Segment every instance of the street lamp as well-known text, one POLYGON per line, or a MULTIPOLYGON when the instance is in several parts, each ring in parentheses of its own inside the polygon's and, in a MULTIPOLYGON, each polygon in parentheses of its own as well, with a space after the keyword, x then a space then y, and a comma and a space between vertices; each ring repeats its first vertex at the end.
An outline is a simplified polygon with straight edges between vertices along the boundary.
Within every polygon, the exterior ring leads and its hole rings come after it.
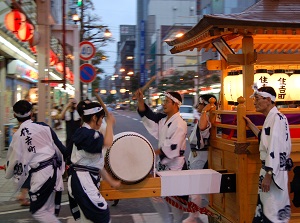
POLYGON ((72 15, 72 20, 73 20, 76 25, 77 23, 80 19, 79 15, 76 13, 72 15))
POLYGON ((109 30, 109 29, 106 28, 104 34, 104 36, 108 38, 112 36, 112 34, 109 30))

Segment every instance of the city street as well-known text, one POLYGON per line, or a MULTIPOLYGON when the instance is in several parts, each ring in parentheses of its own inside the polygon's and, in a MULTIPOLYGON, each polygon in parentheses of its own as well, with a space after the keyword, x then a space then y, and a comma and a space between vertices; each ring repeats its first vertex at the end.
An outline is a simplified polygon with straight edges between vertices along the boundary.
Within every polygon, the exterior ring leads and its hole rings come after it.
MULTIPOLYGON (((164 223, 160 221, 160 220, 158 215, 153 207, 149 198, 143 198, 139 199, 132 199, 120 200, 117 206, 112 206, 113 201, 109 201, 112 220, 112 223, 164 223)), ((117 110, 113 112, 116 119, 116 125, 114 129, 114 134, 127 131, 136 132, 146 137, 152 145, 154 149, 157 147, 157 143, 156 139, 149 134, 144 127, 141 122, 139 115, 134 111, 121 110, 117 110)), ((13 223, 35 222, 31 217, 30 213, 28 212, 28 208, 19 206, 18 201, 11 201, 7 202, 2 202, 0 208, 0 223, 13 223), (3 206, 8 205, 6 208, 3 206), (10 209, 7 207, 11 207, 10 209)), ((67 223, 71 223, 75 222, 73 218, 69 209, 68 200, 65 187, 65 191, 63 195, 61 211, 59 217, 62 222, 67 223)), ((57 130, 58 136, 63 140, 65 134, 64 130, 57 130)), ((202 216, 203 222, 207 222, 205 220, 206 216, 202 216)), ((191 127, 188 127, 189 134, 191 130, 191 127)), ((188 213, 185 213, 185 217, 187 217, 188 213)))

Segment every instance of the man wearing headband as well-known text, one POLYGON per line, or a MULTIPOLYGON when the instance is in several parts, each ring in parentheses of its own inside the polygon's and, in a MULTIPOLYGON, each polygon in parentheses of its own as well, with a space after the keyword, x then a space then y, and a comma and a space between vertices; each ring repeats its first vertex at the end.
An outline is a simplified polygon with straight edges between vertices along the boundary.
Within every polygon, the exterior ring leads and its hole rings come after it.
MULTIPOLYGON (((144 125, 150 134, 154 136, 158 141, 158 149, 155 151, 159 158, 156 168, 158 171, 177 170, 187 169, 184 154, 186 147, 187 124, 180 115, 179 108, 182 102, 182 99, 179 93, 175 92, 164 92, 165 99, 163 103, 163 109, 164 113, 154 113, 144 102, 142 90, 140 89, 135 92, 138 103, 138 112, 142 119, 144 125)), ((167 203, 166 200, 160 197, 152 198, 152 202, 155 208, 160 215, 163 223, 182 223, 183 211, 172 206, 167 203), (169 212, 170 208, 173 214, 173 219, 169 212)), ((183 198, 188 199, 188 195, 183 198)))
POLYGON ((32 106, 27 100, 20 100, 14 104, 13 108, 14 114, 20 125, 19 129, 13 134, 13 138, 7 153, 6 178, 14 178, 18 183, 18 187, 20 187, 28 177, 30 168, 30 188, 29 192, 30 202, 30 211, 32 214, 33 218, 40 222, 60 222, 55 215, 59 214, 60 201, 57 203, 64 187, 63 182, 62 175, 64 171, 63 155, 66 156, 66 149, 59 139, 54 131, 47 125, 41 122, 34 122, 31 120, 32 112, 32 106))
POLYGON ((254 84, 254 94, 250 97, 253 97, 256 111, 261 113, 266 116, 262 129, 260 130, 256 127, 248 117, 244 117, 249 127, 259 139, 259 144, 260 158, 262 162, 262 166, 259 175, 258 201, 253 222, 283 222, 281 223, 289 222, 291 211, 288 187, 288 172, 292 167, 292 160, 290 159, 291 147, 291 143, 288 120, 285 115, 279 112, 275 105, 276 93, 272 87, 262 87, 258 89, 254 84))
MULTIPOLYGON (((189 138, 190 146, 191 149, 188 160, 188 169, 208 169, 208 149, 210 132, 211 124, 209 120, 209 111, 216 108, 217 102, 212 106, 209 102, 210 98, 214 98, 216 100, 215 96, 211 94, 207 94, 199 96, 199 102, 197 106, 197 110, 200 115, 199 121, 195 125, 193 130, 189 138)), ((193 194, 195 195, 190 195, 191 201, 200 207, 205 207, 208 203, 208 199, 206 195, 193 194)), ((194 213, 189 213, 189 217, 181 223, 193 223, 197 222, 197 218, 199 217, 199 211, 194 213)))
POLYGON ((100 104, 95 102, 85 103, 87 102, 81 102, 80 112, 82 116, 83 123, 81 128, 76 131, 72 139, 74 145, 71 156, 71 163, 69 170, 68 188, 70 209, 75 220, 80 218, 80 222, 93 222, 110 223, 110 213, 108 205, 104 197, 99 193, 100 177, 103 177, 112 187, 116 188, 120 186, 120 181, 115 179, 108 173, 104 167, 104 157, 103 150, 104 146, 109 147, 113 144, 113 126, 115 122, 115 118, 111 113, 107 114, 105 136, 98 131, 105 115, 104 111, 100 104))

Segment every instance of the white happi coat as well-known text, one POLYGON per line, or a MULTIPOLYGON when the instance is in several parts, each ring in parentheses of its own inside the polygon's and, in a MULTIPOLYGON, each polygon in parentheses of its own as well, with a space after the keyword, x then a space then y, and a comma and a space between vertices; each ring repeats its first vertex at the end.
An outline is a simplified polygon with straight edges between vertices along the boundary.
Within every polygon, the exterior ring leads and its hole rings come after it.
MULTIPOLYGON (((259 193, 260 199, 263 205, 263 213, 271 222, 288 222, 290 215, 290 203, 288 189, 288 173, 286 169, 286 160, 290 157, 291 149, 291 142, 288 122, 286 116, 279 112, 275 106, 270 111, 265 119, 261 133, 261 138, 259 147, 260 155, 260 159, 265 162, 265 166, 273 169, 273 180, 271 184, 271 188, 269 192, 262 192, 259 186, 259 193)), ((266 173, 263 167, 260 171, 260 184, 266 173)))
MULTIPOLYGON (((55 133, 51 133, 51 128, 43 123, 36 123, 31 120, 27 120, 21 124, 18 130, 14 133, 11 144, 9 146, 6 160, 7 162, 7 167, 5 175, 6 178, 14 178, 17 184, 16 190, 19 190, 27 178, 31 168, 37 168, 42 161, 46 161, 52 158, 56 154, 61 162, 63 162, 63 157, 58 147, 64 147, 57 137, 55 133)), ((39 190, 48 179, 48 178, 54 174, 52 165, 38 171, 33 173, 31 177, 31 184, 30 191, 34 193, 39 190)), ((57 169, 57 178, 55 188, 56 191, 61 191, 64 189, 62 176, 64 172, 64 162, 61 167, 57 169)))
MULTIPOLYGON (((102 152, 102 145, 94 148, 95 152, 90 152, 83 149, 78 149, 74 144, 72 151, 71 160, 72 164, 96 168, 100 170, 104 168, 104 158, 102 152)), ((94 185, 91 174, 87 171, 76 171, 77 175, 79 179, 81 185, 90 200, 97 208, 105 210, 109 207, 104 197, 99 193, 100 181, 97 186, 94 185), (103 204, 103 206, 98 206, 99 202, 103 204)), ((93 135, 93 136, 82 134, 80 134, 81 132, 77 130, 74 136, 74 142, 81 141, 93 139, 95 140, 100 138, 103 142, 103 135, 99 132, 94 130, 88 133, 93 135), (81 136, 84 139, 80 139, 81 136)), ((68 190, 71 197, 74 197, 72 190, 71 180, 72 176, 70 176, 68 180, 68 190)), ((92 130, 90 126, 87 123, 83 123, 81 131, 84 128, 92 130)), ((91 145, 94 142, 90 141, 91 145)))
POLYGON ((145 127, 151 135, 158 139, 158 148, 161 149, 166 156, 158 162, 163 165, 170 170, 181 170, 185 162, 185 159, 183 153, 186 149, 187 124, 181 117, 179 112, 175 113, 167 122, 167 115, 160 113, 155 113, 145 104, 146 108, 145 112, 139 112, 142 118, 143 123, 145 127))

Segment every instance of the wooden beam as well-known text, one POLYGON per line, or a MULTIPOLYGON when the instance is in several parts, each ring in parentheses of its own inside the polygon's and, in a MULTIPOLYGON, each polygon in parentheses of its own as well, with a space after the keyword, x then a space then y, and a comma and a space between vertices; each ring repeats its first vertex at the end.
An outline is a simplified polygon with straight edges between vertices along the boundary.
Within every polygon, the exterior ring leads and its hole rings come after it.
POLYGON ((245 63, 244 54, 228 54, 227 57, 228 61, 227 62, 228 65, 244 65, 245 63))
POLYGON ((267 65, 276 64, 299 64, 300 58, 300 54, 258 54, 256 64, 269 64, 267 65))
POLYGON ((130 185, 122 184, 120 188, 119 189, 115 189, 110 186, 106 181, 101 181, 100 187, 100 191, 102 195, 106 200, 136 198, 140 198, 153 197, 160 196, 161 194, 161 181, 160 177, 148 177, 139 183, 130 185))

